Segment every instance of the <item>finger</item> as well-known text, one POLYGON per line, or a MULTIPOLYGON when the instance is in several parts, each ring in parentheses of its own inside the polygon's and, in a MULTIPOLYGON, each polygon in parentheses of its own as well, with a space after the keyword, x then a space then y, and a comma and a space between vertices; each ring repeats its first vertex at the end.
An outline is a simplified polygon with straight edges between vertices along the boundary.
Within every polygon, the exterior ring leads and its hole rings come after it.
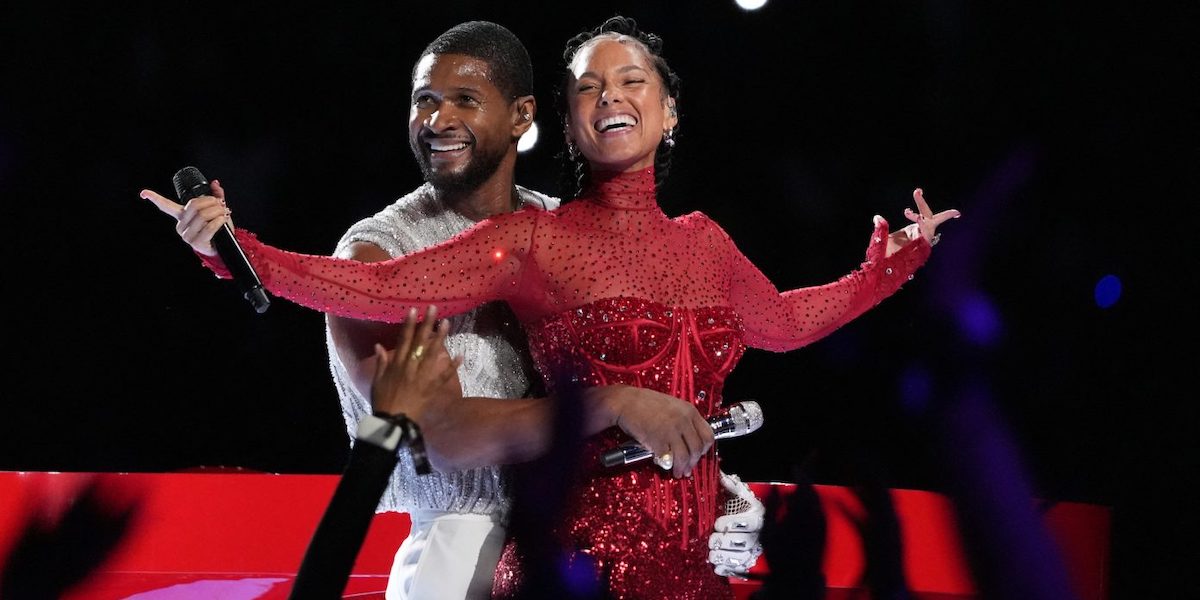
POLYGON ((195 227, 197 229, 203 226, 196 224, 195 220, 206 216, 213 217, 222 213, 228 214, 223 206, 214 198, 210 196, 203 196, 192 199, 183 207, 183 211, 178 217, 178 222, 176 228, 181 236, 185 230, 195 227))
POLYGON ((185 241, 189 239, 185 232, 191 231, 193 236, 201 231, 211 222, 222 217, 228 217, 230 213, 226 208, 218 204, 208 203, 197 209, 187 208, 177 225, 177 229, 185 241))
POLYGON ((637 440, 639 445, 645 448, 650 449, 652 454, 651 459, 659 469, 663 467, 662 463, 660 463, 659 458, 663 456, 671 453, 670 444, 654 445, 649 444, 640 440, 637 440))
POLYGON ((763 515, 757 512, 748 512, 730 515, 724 515, 716 519, 714 523, 714 530, 727 533, 743 533, 749 535, 757 536, 763 527, 764 523, 763 515))
POLYGON ((932 212, 928 204, 924 198, 923 191, 921 188, 916 188, 913 193, 913 198, 917 205, 920 215, 925 218, 929 218, 932 216, 932 212))
POLYGON ((750 533, 726 532, 719 534, 713 534, 710 538, 710 549, 720 549, 735 554, 741 554, 744 559, 750 558, 754 548, 759 541, 760 533, 750 533), (717 548, 712 548, 712 546, 717 546, 717 548))
POLYGON ((740 552, 732 552, 724 550, 710 550, 709 559, 710 564, 714 565, 714 571, 723 576, 744 574, 746 565, 751 558, 748 553, 740 552))
POLYGON ((375 359, 374 374, 372 381, 373 382, 372 389, 378 388, 383 378, 387 368, 388 354, 385 348, 377 342, 374 346, 374 355, 375 359))
POLYGON ((428 332, 421 342, 427 344, 427 352, 436 352, 440 349, 445 349, 445 344, 446 332, 450 329, 445 319, 437 319, 437 309, 431 306, 425 313, 425 319, 421 323, 421 329, 428 332))
POLYGON ((220 185, 219 181, 214 179, 210 182, 210 186, 212 191, 212 196, 216 197, 223 205, 225 202, 225 193, 222 186, 220 185))
POLYGON ((911 209, 906 207, 904 210, 904 216, 909 220, 915 223, 919 223, 924 219, 919 214, 911 209))
POLYGON ((690 422, 684 429, 682 437, 684 443, 687 449, 687 455, 679 456, 677 460, 682 463, 683 475, 690 475, 693 469, 703 455, 704 451, 703 441, 701 436, 690 422))
POLYGON ((712 445, 714 438, 711 426, 700 415, 697 410, 690 422, 690 435, 685 436, 691 451, 686 471, 689 474, 695 467, 712 445))
POLYGON ((427 356, 431 362, 436 362, 439 368, 450 362, 452 358, 445 343, 449 328, 448 320, 442 320, 437 320, 433 328, 433 332, 426 342, 426 348, 427 356))
POLYGON ((958 210, 951 209, 937 213, 932 218, 935 224, 939 225, 947 220, 960 218, 961 214, 958 210))
POLYGON ((413 343, 413 335, 416 325, 416 318, 417 312, 415 307, 409 309, 407 316, 399 330, 395 351, 394 361, 399 365, 407 361, 411 352, 413 343))
POLYGON ((156 206, 162 212, 177 219, 183 211, 183 206, 149 189, 145 189, 140 192, 139 196, 144 199, 148 200, 156 206))
POLYGON ((462 356, 458 357, 453 357, 450 362, 440 375, 437 383, 438 387, 445 385, 453 378, 462 362, 462 356))
POLYGON ((437 323, 436 316, 437 310, 435 305, 429 305, 426 309, 424 319, 421 321, 416 338, 418 343, 423 344, 428 344, 432 343, 434 336, 434 328, 437 323))
POLYGON ((436 309, 431 305, 425 310, 425 316, 419 323, 415 324, 415 330, 412 343, 412 350, 415 354, 420 348, 423 356, 414 361, 411 355, 408 362, 409 376, 415 376, 417 370, 423 362, 432 360, 435 349, 430 345, 433 327, 436 321, 433 317, 436 313, 436 309))
POLYGON ((211 247, 211 241, 217 231, 227 223, 230 218, 222 213, 218 216, 210 220, 197 219, 192 227, 181 234, 181 237, 190 245, 194 247, 207 248, 211 247))
POLYGON ((674 478, 682 478, 690 468, 690 452, 687 443, 682 435, 675 439, 671 445, 671 450, 673 459, 673 463, 671 471, 674 478))
POLYGON ((716 439, 711 426, 697 410, 693 418, 693 422, 703 441, 703 452, 707 452, 715 443, 716 439))

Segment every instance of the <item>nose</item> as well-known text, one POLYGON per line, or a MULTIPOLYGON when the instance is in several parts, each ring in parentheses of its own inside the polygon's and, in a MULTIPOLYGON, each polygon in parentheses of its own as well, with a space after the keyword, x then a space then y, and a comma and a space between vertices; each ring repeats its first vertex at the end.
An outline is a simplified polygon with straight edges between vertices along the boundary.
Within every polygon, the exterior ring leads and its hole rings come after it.
POLYGON ((599 103, 601 107, 606 107, 613 103, 622 102, 623 100, 619 87, 615 86, 606 86, 602 91, 599 97, 599 103))
POLYGON ((428 115, 425 120, 424 125, 426 128, 435 133, 440 133, 454 128, 456 124, 456 119, 452 109, 448 106, 442 105, 428 115))

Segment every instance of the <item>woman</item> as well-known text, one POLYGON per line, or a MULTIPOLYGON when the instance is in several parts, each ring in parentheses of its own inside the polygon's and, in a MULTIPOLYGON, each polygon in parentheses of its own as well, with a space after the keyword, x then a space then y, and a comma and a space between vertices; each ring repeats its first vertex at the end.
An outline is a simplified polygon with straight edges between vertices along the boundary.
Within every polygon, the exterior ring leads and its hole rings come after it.
MULTIPOLYGON (((706 417, 719 410, 723 382, 748 346, 775 351, 792 350, 825 336, 895 292, 927 258, 938 225, 957 214, 956 210, 933 215, 918 189, 913 195, 920 212, 905 211, 914 224, 889 236, 887 223, 879 217, 862 267, 832 284, 780 293, 737 249, 721 228, 700 212, 669 219, 658 207, 655 192, 656 163, 669 152, 678 122, 676 103, 678 82, 661 56, 658 38, 640 33, 633 21, 616 17, 595 30, 574 38, 567 47, 566 131, 570 153, 586 159, 581 197, 553 212, 523 210, 484 221, 443 244, 387 263, 363 263, 289 253, 264 245, 243 230, 236 235, 269 291, 317 310, 356 318, 397 321, 412 307, 434 302, 443 318, 493 300, 506 300, 527 330, 534 361, 544 378, 567 370, 581 386, 621 383, 655 390, 692 402, 706 417)), ((595 562, 614 597, 731 597, 730 587, 706 564, 708 535, 718 511, 718 470, 713 450, 688 468, 689 479, 673 479, 647 464, 623 470, 602 469, 597 458, 602 451, 625 440, 615 428, 588 439, 572 508, 560 531, 566 543, 595 562)), ((184 236, 218 273, 227 277, 207 239, 228 216, 219 198, 196 199, 185 209, 157 195, 143 193, 188 228, 195 218, 209 223, 189 229, 206 234, 184 236)), ((509 551, 497 572, 498 596, 518 587, 520 570, 509 551)), ((699 435, 652 449, 663 464, 702 440, 699 435)))

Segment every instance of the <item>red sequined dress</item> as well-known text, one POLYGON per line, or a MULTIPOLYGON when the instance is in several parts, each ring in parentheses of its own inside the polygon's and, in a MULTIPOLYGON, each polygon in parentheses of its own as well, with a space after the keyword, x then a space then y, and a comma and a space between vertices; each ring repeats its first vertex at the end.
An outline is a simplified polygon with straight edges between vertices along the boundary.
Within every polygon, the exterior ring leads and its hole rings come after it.
MULTIPOLYGON (((264 245, 247 232, 237 231, 238 239, 269 291, 310 308, 354 318, 399 321, 410 307, 435 303, 444 317, 496 300, 507 301, 527 330, 534 362, 545 379, 565 366, 586 386, 620 383, 656 390, 691 402, 707 417, 720 410, 723 383, 747 346, 775 351, 794 349, 821 338, 893 294, 929 256, 930 245, 920 238, 886 258, 887 222, 878 222, 861 268, 832 283, 782 293, 740 252, 720 226, 699 212, 669 219, 656 204, 653 169, 599 178, 586 195, 553 211, 523 210, 484 221, 442 244, 389 262, 363 263, 286 252, 264 245)), ((690 479, 674 480, 647 460, 623 469, 603 469, 598 458, 601 452, 626 439, 615 427, 588 440, 579 489, 560 534, 573 548, 590 556, 607 579, 611 595, 620 598, 730 598, 730 586, 707 564, 707 540, 719 507, 716 451, 703 458, 690 479)), ((499 597, 516 589, 521 574, 510 548, 497 571, 496 592, 499 597)), ((208 263, 219 275, 228 276, 218 264, 208 263)))

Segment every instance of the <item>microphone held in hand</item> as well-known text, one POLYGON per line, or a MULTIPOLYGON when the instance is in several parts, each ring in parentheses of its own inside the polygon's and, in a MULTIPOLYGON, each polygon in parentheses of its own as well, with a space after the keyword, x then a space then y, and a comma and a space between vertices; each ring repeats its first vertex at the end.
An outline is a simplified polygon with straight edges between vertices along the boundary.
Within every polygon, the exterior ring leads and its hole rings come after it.
MULTIPOLYGON (((263 313, 268 309, 270 301, 257 275, 234 236, 231 226, 227 223, 213 237, 212 244, 245 297, 254 307, 257 313, 263 313)), ((180 202, 185 204, 193 198, 206 195, 212 195, 212 189, 209 182, 197 168, 189 166, 178 171, 173 178, 174 187, 180 202)))
MULTIPOLYGON (((722 412, 707 419, 716 439, 723 439, 743 436, 760 428, 763 423, 763 415, 758 402, 748 400, 732 405, 722 412)), ((652 457, 652 452, 634 442, 629 442, 605 452, 600 459, 605 468, 628 464, 652 457)))

